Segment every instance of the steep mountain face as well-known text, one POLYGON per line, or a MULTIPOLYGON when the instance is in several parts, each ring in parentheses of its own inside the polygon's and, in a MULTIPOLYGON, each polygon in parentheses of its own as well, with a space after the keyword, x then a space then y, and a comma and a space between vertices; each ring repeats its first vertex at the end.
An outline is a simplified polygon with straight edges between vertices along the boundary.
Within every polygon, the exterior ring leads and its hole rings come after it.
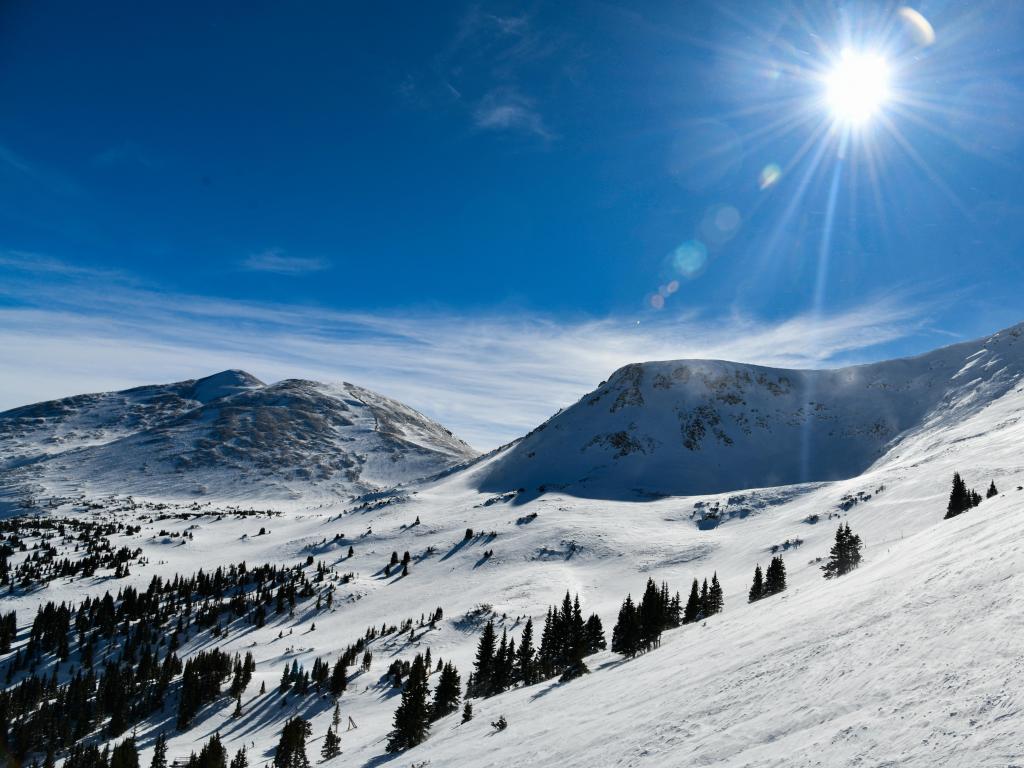
POLYGON ((291 379, 269 386, 242 371, 227 371, 203 379, 102 394, 86 395, 19 408, 0 414, 0 489, 9 498, 59 492, 130 493, 178 498, 190 496, 297 498, 315 492, 346 496, 375 491, 440 471, 474 456, 472 449, 445 429, 407 406, 351 384, 333 385, 291 379))
POLYGON ((621 368, 605 383, 501 453, 489 466, 481 487, 495 492, 524 487, 527 491, 562 490, 581 496, 632 498, 663 494, 688 495, 854 477, 882 459, 907 436, 923 428, 935 428, 984 407, 1013 390, 1024 372, 1024 326, 1016 326, 986 339, 954 345, 921 356, 832 370, 786 370, 720 361, 692 360, 640 363, 621 368))

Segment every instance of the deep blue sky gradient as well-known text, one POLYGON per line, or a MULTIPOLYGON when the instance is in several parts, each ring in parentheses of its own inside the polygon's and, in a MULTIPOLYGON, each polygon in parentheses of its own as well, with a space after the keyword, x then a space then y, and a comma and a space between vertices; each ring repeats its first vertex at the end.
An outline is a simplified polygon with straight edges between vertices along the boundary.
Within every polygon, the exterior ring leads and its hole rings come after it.
MULTIPOLYGON (((1024 188, 1021 171, 1024 4, 927 2, 918 6, 936 28, 936 44, 916 52, 902 51, 914 88, 939 107, 890 117, 920 162, 877 126, 869 140, 881 173, 871 185, 863 153, 851 153, 841 172, 823 294, 816 296, 834 149, 811 176, 808 159, 789 167, 811 132, 808 124, 762 133, 769 124, 815 106, 815 87, 784 69, 815 66, 822 47, 837 49, 843 21, 880 30, 897 5, 744 3, 266 3, 4 2, 0 15, 0 248, 131 274, 165 291, 376 312, 436 307, 469 315, 502 307, 562 317, 647 317, 651 294, 674 278, 681 283, 660 314, 695 311, 710 319, 738 310, 772 321, 809 310, 854 306, 868 296, 899 289, 936 302, 930 317, 934 329, 969 337, 1021 319, 1024 188), (709 260, 695 275, 679 274, 668 255, 693 238, 707 244, 709 260), (723 205, 736 210, 740 225, 727 241, 708 236, 706 221, 723 205), (786 169, 778 183, 762 191, 758 174, 771 162, 786 169)), ((947 338, 925 334, 891 350, 924 349, 947 338)))

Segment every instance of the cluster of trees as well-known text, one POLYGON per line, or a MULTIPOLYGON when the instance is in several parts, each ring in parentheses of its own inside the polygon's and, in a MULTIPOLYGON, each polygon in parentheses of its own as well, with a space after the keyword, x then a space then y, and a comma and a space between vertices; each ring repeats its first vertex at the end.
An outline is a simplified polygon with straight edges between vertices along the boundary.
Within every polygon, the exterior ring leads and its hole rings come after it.
MULTIPOLYGON (((190 577, 154 578, 144 592, 127 585, 115 594, 86 599, 78 606, 50 602, 38 609, 27 643, 0 664, 7 688, 0 693, 0 740, 7 744, 16 759, 51 748, 60 753, 100 727, 112 738, 162 708, 181 674, 177 724, 184 729, 199 710, 220 696, 222 683, 232 675, 231 696, 238 698, 251 678, 255 661, 213 650, 194 656, 184 665, 175 650, 192 635, 224 636, 237 621, 261 626, 272 612, 290 615, 298 601, 322 595, 315 585, 327 570, 320 568, 310 578, 302 565, 287 567, 265 565, 249 569, 243 562, 208 573, 200 571, 190 577), (57 668, 62 661, 71 664, 64 682, 58 683, 57 668)), ((343 654, 350 665, 368 641, 361 638, 343 654)), ((344 664, 339 677, 326 680, 334 694, 344 689, 344 664)), ((13 635, 14 621, 0 619, 0 637, 13 635)), ((325 684, 319 666, 315 686, 325 684)), ((366 633, 368 638, 377 632, 371 628, 366 633)))
POLYGON ((409 666, 405 681, 400 703, 394 714, 393 727, 388 736, 387 751, 392 753, 409 749, 425 740, 433 722, 458 710, 461 697, 461 677, 453 664, 439 661, 437 669, 439 676, 432 700, 430 700, 428 680, 430 675, 429 659, 418 653, 409 666))
POLYGON ((140 531, 142 527, 124 523, 72 518, 42 517, 15 517, 0 522, 0 585, 7 585, 10 591, 44 585, 58 578, 94 575, 98 569, 112 569, 119 578, 128 574, 128 563, 140 557, 142 549, 114 548, 109 538, 116 534, 130 535, 140 531), (15 567, 10 566, 9 559, 17 551, 32 552, 15 567), (32 538, 36 539, 30 550, 27 541, 32 538))
MULTIPOLYGON (((71 747, 61 768, 140 768, 139 754, 135 738, 131 737, 117 744, 112 749, 108 743, 101 748, 95 742, 76 744, 71 747)), ((199 753, 192 752, 186 764, 186 768, 248 768, 248 757, 244 747, 238 750, 229 764, 227 752, 218 734, 215 733, 201 748, 199 753)), ((166 737, 161 733, 156 738, 150 768, 168 768, 166 737)), ((53 765, 53 753, 48 751, 45 765, 53 765)))
POLYGON ((584 658, 606 647, 603 628, 599 617, 595 614, 584 620, 577 594, 574 598, 567 592, 560 606, 551 606, 547 611, 539 648, 535 650, 533 621, 529 619, 524 627, 518 648, 504 629, 500 644, 497 640, 493 621, 489 621, 484 627, 478 647, 474 670, 468 682, 468 697, 486 697, 500 693, 518 684, 531 685, 540 681, 557 677, 568 680, 587 672, 584 658))
POLYGON ((720 612, 724 609, 724 595, 715 571, 710 584, 705 577, 699 588, 697 578, 693 580, 687 602, 683 610, 682 625, 702 620, 720 612))
POLYGON ((778 593, 786 589, 786 571, 782 556, 774 556, 771 561, 766 573, 763 574, 759 564, 755 568, 752 585, 748 595, 748 602, 753 602, 778 593))
POLYGON ((289 719, 284 724, 274 758, 274 768, 309 768, 309 762, 306 752, 306 739, 310 736, 312 731, 310 722, 302 717, 297 716, 289 719))
MULTIPOLYGON (((982 502, 982 497, 975 489, 968 489, 959 473, 955 472, 953 478, 947 509, 944 519, 948 519, 957 516, 978 505, 982 502)), ((992 480, 986 494, 986 498, 991 498, 999 494, 994 482, 992 480)))
POLYGON ((821 568, 825 578, 829 579, 844 575, 859 566, 862 559, 861 551, 862 543, 859 536, 851 532, 850 525, 847 523, 839 525, 827 562, 821 568))
POLYGON ((611 650, 629 657, 658 646, 664 630, 680 626, 682 622, 682 609, 679 592, 670 598, 667 583, 662 583, 661 588, 657 587, 653 579, 648 579, 643 597, 638 605, 634 604, 630 594, 626 597, 621 607, 612 634, 611 650))

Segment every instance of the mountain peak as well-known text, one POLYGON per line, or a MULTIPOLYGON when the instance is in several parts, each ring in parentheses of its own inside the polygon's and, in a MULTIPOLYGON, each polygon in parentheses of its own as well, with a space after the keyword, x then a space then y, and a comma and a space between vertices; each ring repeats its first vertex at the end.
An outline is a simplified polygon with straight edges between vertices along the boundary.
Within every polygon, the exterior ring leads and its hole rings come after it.
POLYGON ((240 369, 230 369, 196 380, 188 393, 191 398, 205 404, 213 400, 232 395, 240 392, 265 387, 264 383, 254 376, 240 369))

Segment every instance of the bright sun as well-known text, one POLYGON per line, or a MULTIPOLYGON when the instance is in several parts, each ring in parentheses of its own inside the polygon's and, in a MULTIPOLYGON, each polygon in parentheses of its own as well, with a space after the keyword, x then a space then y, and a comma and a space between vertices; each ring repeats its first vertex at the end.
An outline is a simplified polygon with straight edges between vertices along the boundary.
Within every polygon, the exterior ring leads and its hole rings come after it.
POLYGON ((826 100, 836 119, 849 124, 859 125, 870 119, 889 98, 889 71, 885 59, 877 54, 845 50, 832 70, 825 76, 826 100))

